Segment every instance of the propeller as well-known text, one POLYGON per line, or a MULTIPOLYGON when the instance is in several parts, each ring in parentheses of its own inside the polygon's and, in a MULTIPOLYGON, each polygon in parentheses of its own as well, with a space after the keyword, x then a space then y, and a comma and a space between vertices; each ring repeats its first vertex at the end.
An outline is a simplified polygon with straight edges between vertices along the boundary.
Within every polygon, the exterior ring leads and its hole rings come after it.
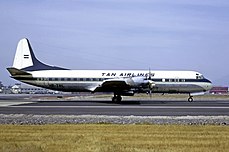
POLYGON ((152 74, 151 73, 151 69, 149 67, 149 73, 148 80, 151 80, 151 76, 152 74))
POLYGON ((152 97, 152 90, 155 85, 153 81, 152 80, 148 80, 149 93, 150 97, 151 99, 152 97))
POLYGON ((152 90, 155 85, 155 84, 152 80, 151 75, 152 77, 151 70, 149 67, 149 74, 147 80, 148 80, 149 94, 151 99, 152 97, 152 90))

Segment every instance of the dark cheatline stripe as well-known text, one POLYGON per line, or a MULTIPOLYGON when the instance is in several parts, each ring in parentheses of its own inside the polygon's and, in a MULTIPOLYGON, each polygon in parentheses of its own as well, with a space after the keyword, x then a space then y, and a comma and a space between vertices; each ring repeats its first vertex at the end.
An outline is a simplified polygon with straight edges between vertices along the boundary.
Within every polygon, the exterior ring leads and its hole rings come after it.
MULTIPOLYGON (((173 80, 173 81, 170 81, 170 82, 208 82, 208 83, 211 83, 211 81, 209 81, 208 79, 176 79, 176 80, 179 80, 179 81, 174 81, 175 79, 170 79, 173 80), (180 80, 185 80, 185 81, 180 81, 180 80)), ((154 81, 154 82, 162 82, 162 79, 151 79, 152 81, 154 81)), ((169 81, 168 81, 169 79, 165 79, 166 81, 165 82, 169 82, 169 81)))
POLYGON ((31 77, 16 77, 18 76, 14 77, 13 78, 20 81, 21 80, 35 80, 33 81, 37 80, 37 78, 31 77))
POLYGON ((211 81, 207 79, 185 79, 185 82, 206 82, 211 83, 211 81))

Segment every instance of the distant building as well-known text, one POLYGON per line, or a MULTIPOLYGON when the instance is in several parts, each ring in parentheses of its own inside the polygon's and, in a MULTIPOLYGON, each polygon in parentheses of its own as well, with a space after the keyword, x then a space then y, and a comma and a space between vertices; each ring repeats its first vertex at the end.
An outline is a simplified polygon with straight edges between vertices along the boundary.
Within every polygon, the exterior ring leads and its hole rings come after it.
POLYGON ((15 94, 54 94, 59 93, 58 91, 54 91, 47 89, 37 87, 25 85, 22 85, 19 83, 11 87, 11 92, 15 94))
POLYGON ((2 93, 4 88, 4 87, 1 81, 0 82, 0 93, 2 93))
POLYGON ((15 84, 15 85, 11 87, 11 92, 14 94, 20 94, 21 92, 21 84, 15 84))
POLYGON ((27 87, 23 86, 22 88, 21 86, 21 93, 24 94, 48 94, 49 92, 49 90, 47 89, 36 87, 27 87))
POLYGON ((214 94, 227 94, 228 92, 228 87, 213 87, 209 92, 209 93, 214 94))

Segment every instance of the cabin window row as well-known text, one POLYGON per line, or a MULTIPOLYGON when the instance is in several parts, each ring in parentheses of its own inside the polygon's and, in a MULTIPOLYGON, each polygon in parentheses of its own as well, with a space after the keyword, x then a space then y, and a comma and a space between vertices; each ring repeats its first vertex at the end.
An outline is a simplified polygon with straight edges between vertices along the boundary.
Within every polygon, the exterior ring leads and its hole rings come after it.
POLYGON ((37 78, 37 81, 103 81, 107 79, 108 78, 37 78))
MULTIPOLYGON (((111 78, 37 78, 37 81, 103 81, 111 78)), ((186 82, 186 80, 184 79, 152 79, 152 81, 159 82, 186 82)))
POLYGON ((162 79, 163 82, 185 82, 185 79, 162 79))

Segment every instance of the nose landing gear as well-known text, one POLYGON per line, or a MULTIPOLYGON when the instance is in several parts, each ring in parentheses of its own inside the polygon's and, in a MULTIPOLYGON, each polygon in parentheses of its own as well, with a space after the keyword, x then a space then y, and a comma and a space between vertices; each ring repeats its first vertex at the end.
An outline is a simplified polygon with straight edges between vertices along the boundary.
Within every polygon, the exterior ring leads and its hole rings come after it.
POLYGON ((113 98, 112 96, 112 101, 115 102, 121 102, 122 100, 122 99, 121 95, 114 94, 113 98))
POLYGON ((189 94, 188 102, 193 102, 193 96, 192 96, 189 94))

